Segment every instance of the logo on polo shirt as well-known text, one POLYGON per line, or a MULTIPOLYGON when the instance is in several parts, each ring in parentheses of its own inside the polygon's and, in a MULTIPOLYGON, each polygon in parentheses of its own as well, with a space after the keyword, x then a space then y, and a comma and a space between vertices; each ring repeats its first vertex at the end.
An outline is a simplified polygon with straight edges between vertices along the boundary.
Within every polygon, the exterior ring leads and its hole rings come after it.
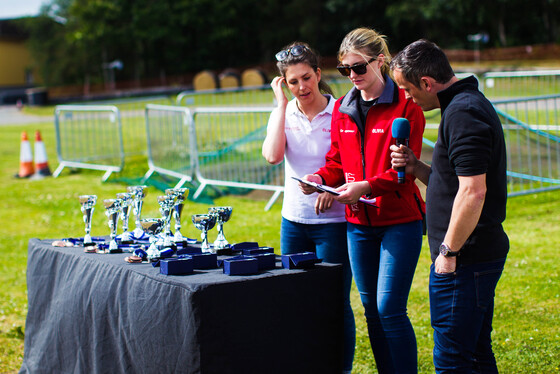
POLYGON ((355 130, 353 129, 345 129, 347 130, 340 129, 340 132, 343 133, 355 133, 355 130))

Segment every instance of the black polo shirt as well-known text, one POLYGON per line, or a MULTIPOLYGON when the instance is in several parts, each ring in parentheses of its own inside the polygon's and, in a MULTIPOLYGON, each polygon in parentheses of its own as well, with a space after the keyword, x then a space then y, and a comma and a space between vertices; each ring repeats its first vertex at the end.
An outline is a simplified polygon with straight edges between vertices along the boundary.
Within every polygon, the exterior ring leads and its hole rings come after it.
POLYGON ((473 76, 461 80, 444 90, 438 93, 442 116, 438 132, 438 139, 435 145, 426 197, 428 234, 432 260, 438 256, 440 246, 448 229, 453 203, 459 187, 458 176, 474 176, 486 173, 487 193, 479 222, 461 250, 459 261, 464 264, 485 262, 506 257, 509 249, 509 240, 502 227, 506 214, 507 187, 506 168, 506 148, 502 126, 494 108, 478 89, 478 82, 473 76))

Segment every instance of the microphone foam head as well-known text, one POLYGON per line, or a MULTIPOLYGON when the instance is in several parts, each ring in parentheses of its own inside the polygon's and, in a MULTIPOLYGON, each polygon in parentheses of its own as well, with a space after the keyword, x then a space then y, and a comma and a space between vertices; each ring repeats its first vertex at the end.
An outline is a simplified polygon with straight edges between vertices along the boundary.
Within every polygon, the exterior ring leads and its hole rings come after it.
POLYGON ((393 120, 392 127, 392 136, 393 138, 402 139, 408 139, 410 136, 410 124, 407 118, 396 118, 393 120))

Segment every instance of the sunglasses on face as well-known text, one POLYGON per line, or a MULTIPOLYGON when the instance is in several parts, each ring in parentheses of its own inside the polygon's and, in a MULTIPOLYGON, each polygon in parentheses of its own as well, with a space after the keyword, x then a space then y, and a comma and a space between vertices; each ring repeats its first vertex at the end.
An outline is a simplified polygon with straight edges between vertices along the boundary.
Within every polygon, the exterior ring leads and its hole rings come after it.
POLYGON ((281 62, 285 60, 289 57, 290 53, 293 57, 297 57, 303 54, 307 47, 302 45, 296 45, 288 49, 278 52, 275 56, 277 60, 277 61, 281 62))
POLYGON ((356 74, 361 75, 365 74, 367 71, 367 66, 373 61, 377 59, 377 56, 372 58, 366 63, 361 64, 357 64, 350 66, 340 66, 342 65, 337 66, 337 70, 339 71, 341 75, 346 76, 350 76, 351 72, 351 70, 355 72, 356 74))

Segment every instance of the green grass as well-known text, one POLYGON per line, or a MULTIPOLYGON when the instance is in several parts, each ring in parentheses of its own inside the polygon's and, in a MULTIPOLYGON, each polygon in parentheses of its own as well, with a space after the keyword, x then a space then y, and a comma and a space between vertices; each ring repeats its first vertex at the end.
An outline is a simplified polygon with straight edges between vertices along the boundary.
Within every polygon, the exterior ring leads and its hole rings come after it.
MULTIPOLYGON (((21 131, 31 134, 37 129, 41 130, 47 149, 51 171, 57 166, 55 148, 54 125, 45 123, 17 126, 1 126, 0 138, 3 145, 0 151, 0 183, 2 184, 0 250, 2 256, 0 279, 0 372, 17 372, 22 362, 26 312, 27 312, 26 277, 27 242, 31 238, 58 238, 72 236, 83 236, 83 223, 77 197, 81 194, 96 194, 101 199, 114 197, 116 193, 124 191, 126 184, 114 181, 137 178, 143 175, 148 168, 145 155, 128 156, 123 172, 110 178, 109 183, 101 183, 102 172, 85 170, 77 172, 65 170, 59 178, 47 178, 40 180, 20 180, 13 177, 18 170, 21 131)), ((508 202, 508 213, 505 226, 511 240, 511 249, 504 273, 497 290, 493 340, 500 373, 558 373, 560 369, 560 301, 558 253, 560 249, 560 192, 548 192, 512 198, 508 202)), ((279 249, 280 201, 267 212, 263 211, 270 193, 254 193, 244 196, 225 196, 203 203, 188 201, 184 211, 185 216, 206 211, 210 205, 230 205, 234 207, 232 218, 226 225, 226 235, 231 242, 254 241, 279 249)), ((431 352, 433 344, 429 320, 428 285, 429 252, 425 241, 410 295, 409 312, 418 339, 419 371, 423 373, 433 372, 431 352)), ((354 373, 376 373, 358 293, 354 287, 352 294, 352 300, 357 321, 357 345, 354 373)), ((92 235, 107 235, 108 227, 101 206, 98 202, 93 218, 92 235)), ((155 197, 162 192, 151 186, 145 201, 144 216, 159 216, 155 197)), ((183 234, 195 238, 200 233, 185 219, 183 234)), ((425 135, 435 141, 435 131, 429 130, 425 135)))

